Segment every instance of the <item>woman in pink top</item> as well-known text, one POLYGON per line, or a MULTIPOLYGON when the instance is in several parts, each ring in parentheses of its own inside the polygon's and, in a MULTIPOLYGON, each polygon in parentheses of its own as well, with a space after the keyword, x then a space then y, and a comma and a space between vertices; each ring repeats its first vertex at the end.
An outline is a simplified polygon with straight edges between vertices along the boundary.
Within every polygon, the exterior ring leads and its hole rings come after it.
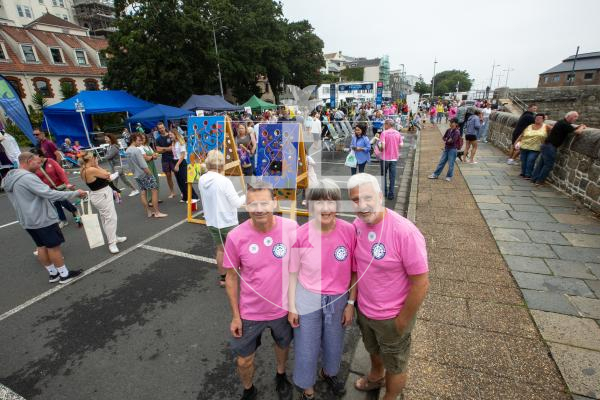
POLYGON ((293 377, 294 383, 303 390, 303 399, 314 399, 314 386, 316 379, 319 354, 322 348, 322 368, 319 373, 337 396, 344 394, 344 383, 337 379, 343 348, 344 328, 351 324, 354 314, 354 307, 356 274, 353 270, 353 256, 356 234, 353 225, 336 217, 338 203, 341 199, 341 190, 332 180, 323 179, 308 190, 309 212, 314 217, 298 229, 297 239, 289 266, 290 275, 289 284, 289 308, 288 320, 294 329, 295 349, 295 365, 293 377))

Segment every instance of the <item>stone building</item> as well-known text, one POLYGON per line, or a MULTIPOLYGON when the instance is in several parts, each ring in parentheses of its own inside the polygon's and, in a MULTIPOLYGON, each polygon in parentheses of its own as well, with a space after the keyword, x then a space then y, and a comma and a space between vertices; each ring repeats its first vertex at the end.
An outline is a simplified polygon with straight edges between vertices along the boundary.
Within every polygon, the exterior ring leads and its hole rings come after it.
POLYGON ((600 85, 600 52, 591 52, 571 56, 563 60, 562 63, 555 66, 544 72, 539 75, 538 87, 580 86, 587 85, 600 85))
POLYGON ((108 46, 106 39, 88 36, 88 30, 50 14, 46 14, 24 27, 0 26, 0 72, 16 89, 26 105, 32 104, 32 95, 37 92, 45 97, 49 105, 62 101, 61 84, 70 85, 77 91, 88 90, 100 90, 102 86, 102 78, 106 72, 106 60, 100 52, 108 46))

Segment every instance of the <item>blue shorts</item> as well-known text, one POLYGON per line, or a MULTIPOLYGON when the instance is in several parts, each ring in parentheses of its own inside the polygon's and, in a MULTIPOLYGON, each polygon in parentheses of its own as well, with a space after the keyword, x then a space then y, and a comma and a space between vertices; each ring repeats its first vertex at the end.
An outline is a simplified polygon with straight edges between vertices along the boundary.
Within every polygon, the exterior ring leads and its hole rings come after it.
POLYGON ((54 224, 46 227, 34 229, 25 229, 30 235, 33 239, 37 247, 56 248, 66 241, 65 240, 61 230, 57 222, 54 224))
POLYGON ((256 349, 261 345, 261 337, 264 330, 270 328, 272 337, 279 348, 284 349, 288 348, 293 338, 293 331, 287 316, 278 319, 267 321, 254 321, 242 319, 242 337, 238 338, 233 337, 230 343, 231 349, 236 356, 247 357, 255 353, 256 349))

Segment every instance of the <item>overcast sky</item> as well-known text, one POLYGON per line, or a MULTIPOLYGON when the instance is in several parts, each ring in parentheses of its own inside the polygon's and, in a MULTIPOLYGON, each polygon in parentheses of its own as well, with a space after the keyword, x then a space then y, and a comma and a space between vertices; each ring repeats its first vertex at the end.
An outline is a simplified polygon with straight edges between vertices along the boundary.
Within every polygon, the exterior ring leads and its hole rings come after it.
POLYGON ((324 52, 342 51, 346 55, 371 58, 389 55, 391 69, 398 69, 401 63, 405 64, 407 74, 420 75, 429 82, 433 74, 434 57, 438 61, 436 72, 451 69, 466 70, 475 81, 474 90, 489 85, 494 60, 502 66, 495 68, 493 87, 498 86, 498 74, 502 74, 501 87, 506 83, 506 69, 510 67, 508 86, 516 88, 537 86, 538 74, 560 63, 564 58, 574 54, 579 44, 581 53, 600 51, 600 0, 506 0, 499 2, 454 0, 450 1, 432 0, 425 1, 393 0, 282 0, 285 17, 292 21, 308 19, 324 42, 324 52))

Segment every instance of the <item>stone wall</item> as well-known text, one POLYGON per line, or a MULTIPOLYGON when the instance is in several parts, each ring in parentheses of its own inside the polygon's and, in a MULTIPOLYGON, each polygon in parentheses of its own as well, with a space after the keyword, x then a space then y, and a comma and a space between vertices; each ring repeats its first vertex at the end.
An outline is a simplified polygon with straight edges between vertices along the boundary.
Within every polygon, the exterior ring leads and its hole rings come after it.
POLYGON ((580 112, 580 117, 577 123, 582 123, 588 126, 600 128, 600 85, 589 85, 583 86, 540 88, 524 89, 513 89, 501 88, 494 93, 494 97, 503 99, 508 98, 507 91, 512 95, 517 97, 526 104, 535 103, 538 105, 538 111, 549 114, 551 119, 562 119, 567 112, 574 110, 580 112))
MULTIPOLYGON (((571 135, 559 149, 555 166, 549 177, 550 183, 561 191, 579 200, 587 207, 600 214, 600 129, 587 129, 580 135, 571 135)), ((512 133, 519 117, 509 113, 493 112, 490 117, 490 125, 488 139, 498 147, 508 152, 511 145, 512 133)))

